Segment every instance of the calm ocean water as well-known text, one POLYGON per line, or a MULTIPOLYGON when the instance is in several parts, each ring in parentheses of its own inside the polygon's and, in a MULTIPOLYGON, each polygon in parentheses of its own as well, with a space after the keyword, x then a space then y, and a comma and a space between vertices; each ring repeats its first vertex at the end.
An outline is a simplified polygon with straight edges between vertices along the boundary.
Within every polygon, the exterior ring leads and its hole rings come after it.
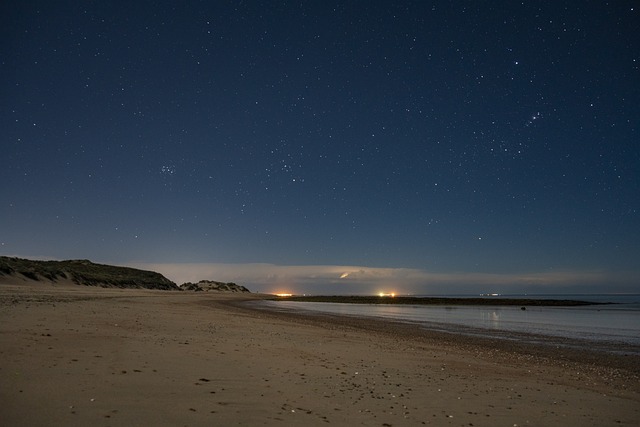
POLYGON ((499 338, 525 340, 544 340, 544 337, 571 339, 572 343, 591 342, 608 351, 640 354, 640 295, 505 295, 490 298, 568 299, 595 302, 609 302, 613 304, 572 307, 527 307, 523 311, 520 306, 466 306, 456 305, 448 306, 318 303, 287 301, 264 301, 269 308, 281 310, 309 310, 317 312, 355 316, 366 316, 419 324, 428 329, 476 335, 485 335, 499 338))

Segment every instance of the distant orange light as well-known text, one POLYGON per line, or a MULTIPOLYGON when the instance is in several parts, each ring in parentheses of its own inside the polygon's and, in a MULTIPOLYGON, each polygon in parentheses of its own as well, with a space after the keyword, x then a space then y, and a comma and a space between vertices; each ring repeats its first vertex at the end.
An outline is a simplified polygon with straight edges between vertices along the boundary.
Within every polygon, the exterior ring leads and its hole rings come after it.
POLYGON ((380 292, 378 295, 381 297, 395 297, 395 293, 386 293, 380 292))
POLYGON ((276 296, 281 297, 290 297, 294 294, 288 293, 277 293, 276 296))

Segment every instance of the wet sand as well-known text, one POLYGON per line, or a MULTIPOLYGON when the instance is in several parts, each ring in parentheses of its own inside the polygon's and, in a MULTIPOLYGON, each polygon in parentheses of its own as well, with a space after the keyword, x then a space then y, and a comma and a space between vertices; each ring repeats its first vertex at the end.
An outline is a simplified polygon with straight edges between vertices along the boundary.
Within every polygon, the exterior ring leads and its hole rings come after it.
POLYGON ((0 425, 57 425, 74 426, 161 425, 198 426, 271 425, 458 426, 599 426, 640 424, 640 382, 637 356, 606 355, 586 349, 567 351, 548 346, 534 346, 441 333, 429 333, 411 326, 362 319, 267 312, 239 304, 240 299, 260 297, 251 295, 101 289, 84 287, 0 282, 0 425))

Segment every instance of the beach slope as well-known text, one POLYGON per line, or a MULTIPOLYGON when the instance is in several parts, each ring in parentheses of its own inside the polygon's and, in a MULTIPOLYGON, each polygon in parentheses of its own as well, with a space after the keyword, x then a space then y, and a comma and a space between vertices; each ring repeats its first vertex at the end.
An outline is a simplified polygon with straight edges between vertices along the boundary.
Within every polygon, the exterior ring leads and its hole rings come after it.
POLYGON ((465 343, 464 338, 441 339, 400 332, 369 322, 365 324, 332 318, 292 316, 244 308, 237 301, 261 297, 254 294, 225 294, 56 286, 15 282, 0 284, 0 425, 65 426, 154 425, 204 426, 309 425, 413 426, 417 425, 460 426, 605 426, 612 425, 635 426, 640 424, 640 385, 634 363, 607 366, 608 362, 564 360, 550 352, 535 355, 503 347, 465 343))

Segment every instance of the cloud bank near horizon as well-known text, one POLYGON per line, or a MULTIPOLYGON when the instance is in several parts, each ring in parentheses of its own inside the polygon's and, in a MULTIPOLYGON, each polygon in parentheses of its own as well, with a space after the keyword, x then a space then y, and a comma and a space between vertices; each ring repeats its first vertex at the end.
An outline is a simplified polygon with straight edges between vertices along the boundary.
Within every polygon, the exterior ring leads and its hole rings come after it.
POLYGON ((127 266, 159 272, 178 284, 208 280, 237 283, 245 286, 254 292, 274 293, 351 294, 374 294, 380 292, 431 294, 451 294, 485 292, 514 293, 558 293, 570 290, 575 293, 612 292, 625 292, 634 291, 633 287, 620 275, 613 277, 601 271, 563 271, 501 274, 464 272, 443 273, 409 268, 394 268, 336 265, 282 265, 255 263, 236 264, 216 263, 132 263, 127 266))

